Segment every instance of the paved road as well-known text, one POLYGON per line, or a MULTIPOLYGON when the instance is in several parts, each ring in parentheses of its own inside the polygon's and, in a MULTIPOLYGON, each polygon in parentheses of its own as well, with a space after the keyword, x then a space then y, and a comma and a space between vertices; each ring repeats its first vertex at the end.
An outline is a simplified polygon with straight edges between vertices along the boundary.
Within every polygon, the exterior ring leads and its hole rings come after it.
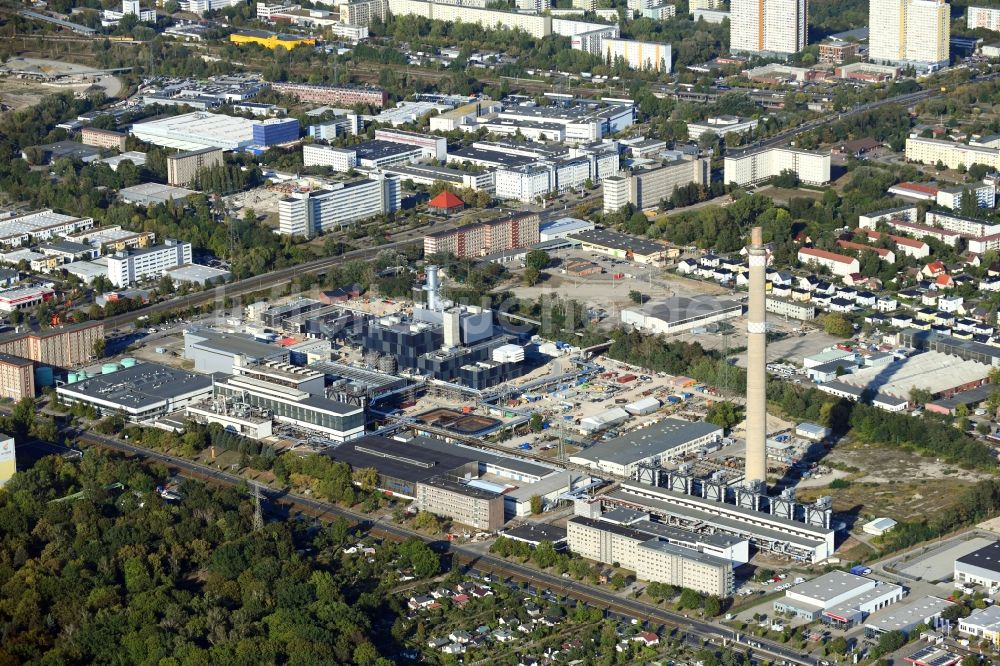
MULTIPOLYGON (((262 487, 262 493, 269 501, 287 504, 318 518, 328 520, 341 516, 356 523, 360 526, 399 540, 418 538, 429 543, 442 553, 453 553, 462 561, 476 567, 488 567, 504 574, 535 583, 562 594, 620 614, 660 624, 675 626, 704 640, 734 642, 738 635, 731 629, 684 616, 650 604, 613 594, 605 590, 515 564, 478 551, 470 547, 443 541, 435 541, 424 535, 393 524, 374 522, 366 515, 311 498, 262 487)), ((66 433, 83 441, 131 455, 147 461, 158 462, 177 470, 183 475, 230 485, 239 485, 246 482, 244 478, 184 459, 134 445, 124 441, 87 431, 76 430, 66 433)), ((752 643, 742 642, 743 647, 752 647, 755 651, 795 664, 815 666, 816 660, 778 644, 754 638, 752 643)))

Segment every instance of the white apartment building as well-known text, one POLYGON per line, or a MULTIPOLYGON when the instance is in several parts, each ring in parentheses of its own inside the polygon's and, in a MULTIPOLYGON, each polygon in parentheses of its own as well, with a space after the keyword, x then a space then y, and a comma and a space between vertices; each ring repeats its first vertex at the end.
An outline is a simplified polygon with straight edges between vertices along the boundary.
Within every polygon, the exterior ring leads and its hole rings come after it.
POLYGON ((995 148, 968 145, 942 140, 911 136, 906 139, 905 152, 905 158, 909 161, 927 164, 934 164, 940 162, 950 169, 956 169, 961 165, 967 167, 977 164, 982 164, 994 169, 998 168, 1000 151, 995 148))
POLYGON ((815 248, 804 247, 799 249, 797 258, 799 262, 805 265, 813 264, 829 268, 833 274, 841 277, 859 272, 860 266, 857 258, 815 248))
POLYGON ((740 186, 754 185, 779 175, 783 171, 790 170, 795 172, 801 182, 814 185, 822 185, 828 183, 831 177, 831 168, 830 153, 820 153, 784 147, 752 149, 739 154, 726 154, 724 161, 724 178, 726 183, 735 183, 740 186))
POLYGON ((947 65, 950 57, 950 6, 943 0, 871 0, 869 7, 870 17, 869 58, 872 62, 911 65, 924 69, 935 69, 947 65))
POLYGON ((392 213, 400 208, 401 199, 400 182, 397 176, 382 174, 372 175, 369 180, 360 180, 344 183, 331 184, 327 189, 309 192, 297 192, 279 201, 279 231, 283 234, 309 237, 317 233, 344 226, 379 215, 392 213))
POLYGON ((1000 32, 1000 8, 974 7, 971 6, 967 8, 967 25, 968 29, 983 28, 994 31, 1000 32))
POLYGON ((950 231, 956 232, 966 237, 976 237, 1000 234, 1000 224, 992 224, 988 221, 959 215, 930 210, 925 213, 925 221, 927 225, 937 226, 950 231))
POLYGON ((346 172, 358 165, 356 151, 348 149, 318 144, 305 144, 303 148, 303 166, 328 166, 339 172, 346 172))
MULTIPOLYGON (((179 6, 182 11, 186 11, 198 14, 204 14, 209 11, 219 10, 243 4, 241 0, 179 0, 179 6)), ((157 3, 161 5, 166 3, 157 3)))
POLYGON ((977 207, 991 209, 996 207, 996 186, 991 183, 979 183, 939 189, 936 196, 936 203, 940 206, 954 210, 960 209, 966 192, 976 201, 977 207))
POLYGON ((602 57, 613 63, 620 59, 624 60, 630 68, 640 70, 651 70, 669 73, 672 67, 671 62, 672 53, 670 44, 640 41, 615 38, 604 38, 602 42, 602 57))
POLYGON ((547 15, 521 14, 505 11, 417 0, 389 0, 389 13, 400 16, 411 15, 420 16, 427 19, 454 23, 459 22, 475 24, 487 29, 495 29, 498 24, 507 29, 519 29, 537 38, 542 38, 552 33, 552 17, 547 15))
POLYGON ((734 53, 761 53, 790 54, 803 50, 807 43, 807 25, 808 13, 807 0, 733 0, 730 5, 730 50, 734 53))
POLYGON ((149 248, 131 249, 108 256, 108 278, 116 287, 123 288, 132 286, 143 280, 163 276, 168 269, 192 263, 192 248, 191 243, 168 239, 161 245, 149 248))

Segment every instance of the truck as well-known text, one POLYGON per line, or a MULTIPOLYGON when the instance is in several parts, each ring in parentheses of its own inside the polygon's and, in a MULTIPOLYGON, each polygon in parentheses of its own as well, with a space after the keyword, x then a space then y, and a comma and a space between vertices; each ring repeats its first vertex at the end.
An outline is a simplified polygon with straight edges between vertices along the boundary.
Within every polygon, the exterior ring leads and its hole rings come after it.
POLYGON ((523 443, 516 447, 520 450, 531 450, 532 448, 530 444, 528 443, 523 443))
POLYGON ((682 400, 679 396, 671 395, 666 397, 667 402, 671 404, 679 404, 683 401, 682 400))

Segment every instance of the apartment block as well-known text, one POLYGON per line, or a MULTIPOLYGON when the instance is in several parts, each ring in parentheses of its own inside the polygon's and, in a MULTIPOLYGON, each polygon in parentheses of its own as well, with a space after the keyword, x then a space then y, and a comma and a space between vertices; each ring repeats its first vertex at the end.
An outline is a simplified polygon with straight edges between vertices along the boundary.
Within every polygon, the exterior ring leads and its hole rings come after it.
POLYGON ((336 228, 342 228, 353 223, 380 215, 390 214, 400 209, 401 201, 400 181, 396 175, 377 174, 368 179, 331 184, 324 189, 308 192, 296 192, 279 201, 279 232, 284 234, 308 237, 336 228))
POLYGON ((935 69, 947 65, 950 57, 950 6, 943 0, 871 0, 869 7, 869 58, 872 62, 911 65, 924 69, 935 69))
POLYGON ((126 135, 118 132, 89 127, 84 127, 81 131, 81 143, 92 146, 123 151, 125 150, 126 135))
POLYGON ((538 213, 520 213, 497 219, 469 225, 450 230, 430 234, 424 237, 424 248, 425 256, 441 252, 451 254, 457 257, 477 257, 510 250, 529 247, 539 242, 539 227, 540 219, 538 213))
POLYGON ((797 260, 804 265, 816 265, 828 268, 832 274, 843 277, 859 271, 860 267, 858 259, 849 256, 814 248, 799 248, 797 260))
POLYGON ((620 60, 624 61, 630 68, 640 70, 650 70, 667 73, 671 72, 671 48, 670 44, 652 42, 646 42, 616 38, 604 38, 601 44, 602 56, 605 60, 614 63, 620 60))
POLYGON ((457 522, 480 530, 492 532, 501 528, 504 523, 504 499, 502 494, 468 485, 443 476, 438 476, 417 484, 416 491, 416 504, 421 510, 448 517, 457 522))
POLYGON ((906 139, 905 152, 905 158, 909 161, 932 165, 940 162, 950 169, 957 169, 960 165, 966 168, 975 164, 982 164, 994 169, 998 168, 1000 151, 995 148, 969 145, 943 140, 911 136, 906 139))
POLYGON ((63 368, 76 367, 92 359, 94 354, 93 349, 96 341, 104 338, 104 325, 99 322, 89 322, 82 324, 49 329, 39 332, 13 333, 0 335, 0 353, 32 360, 40 364, 63 368))
POLYGON ((376 19, 384 21, 388 17, 389 11, 389 5, 388 0, 358 0, 339 5, 339 9, 341 22, 349 25, 368 26, 376 19))
POLYGON ((218 166, 224 164, 223 150, 214 146, 201 149, 181 152, 167 156, 167 173, 168 185, 185 187, 194 180, 198 172, 202 169, 218 166))
POLYGON ((143 280, 162 276, 168 269, 192 263, 192 248, 190 243, 167 239, 162 245, 150 248, 125 250, 108 257, 108 279, 117 287, 130 287, 143 280))
POLYGON ((830 153, 821 153, 782 147, 752 149, 736 154, 727 154, 724 160, 724 181, 742 186, 759 184, 779 175, 786 170, 793 171, 804 184, 823 185, 830 181, 831 168, 830 153))
POLYGON ((967 9, 967 25, 968 29, 984 28, 993 31, 1000 32, 1000 8, 986 7, 975 7, 969 6, 967 9))
POLYGON ((31 398, 35 397, 34 364, 31 360, 16 356, 0 353, 0 398, 8 398, 15 401, 25 398, 31 398))
POLYGON ((733 0, 730 4, 730 50, 734 53, 792 54, 805 49, 808 33, 807 27, 808 13, 807 0, 733 0))

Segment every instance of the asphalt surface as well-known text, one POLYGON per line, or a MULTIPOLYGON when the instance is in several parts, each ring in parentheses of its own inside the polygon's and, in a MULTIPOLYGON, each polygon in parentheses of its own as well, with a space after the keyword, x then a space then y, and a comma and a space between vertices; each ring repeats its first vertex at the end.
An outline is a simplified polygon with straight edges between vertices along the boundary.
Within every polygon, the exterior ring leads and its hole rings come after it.
MULTIPOLYGON (((616 595, 602 589, 519 565, 459 544, 431 539, 424 535, 393 524, 374 522, 368 516, 318 500, 261 486, 262 495, 269 501, 288 504, 317 518, 328 520, 340 517, 356 522, 363 528, 400 540, 418 538, 429 543, 442 554, 453 553, 460 560, 474 567, 485 566, 508 575, 525 580, 598 607, 656 624, 675 626, 702 639, 716 643, 736 641, 737 633, 728 628, 691 618, 633 599, 616 595)), ((78 430, 70 433, 85 442, 111 449, 148 461, 157 462, 176 470, 182 475, 229 485, 240 485, 247 482, 244 478, 197 463, 88 431, 78 430)), ((805 666, 816 666, 816 660, 784 646, 752 637, 749 642, 744 638, 740 644, 743 648, 751 647, 755 652, 805 666)))

